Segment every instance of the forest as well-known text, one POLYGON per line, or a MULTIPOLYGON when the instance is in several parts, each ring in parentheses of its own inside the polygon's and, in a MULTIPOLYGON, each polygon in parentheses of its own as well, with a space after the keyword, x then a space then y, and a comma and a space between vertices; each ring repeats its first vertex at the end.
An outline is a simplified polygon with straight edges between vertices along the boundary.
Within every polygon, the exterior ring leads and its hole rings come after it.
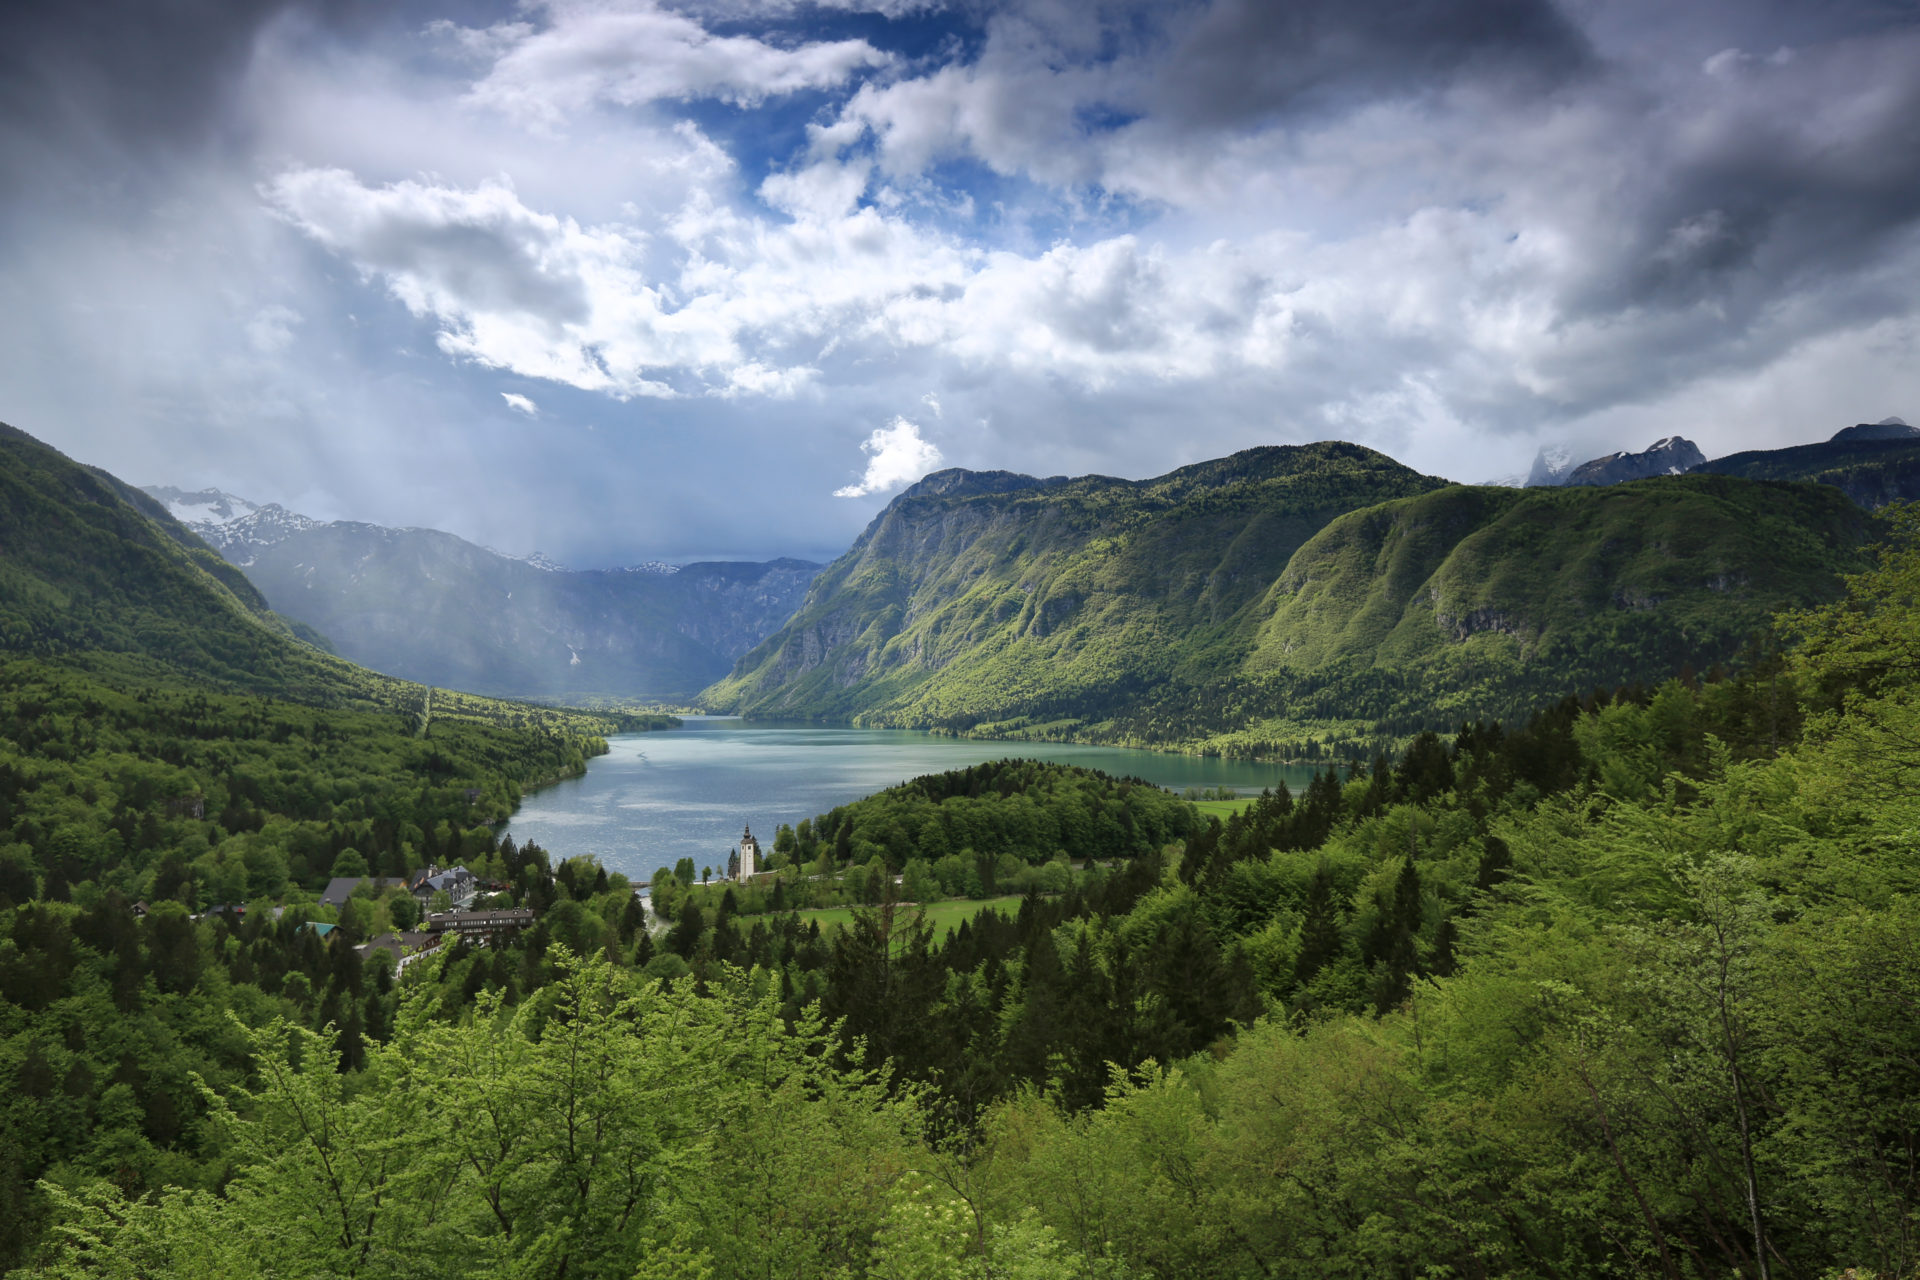
MULTIPOLYGON (((1914 905, 1920 724, 1920 521, 1903 514, 1882 557, 1833 605, 1782 616, 1776 645, 1729 673, 1570 698, 1512 727, 1480 722, 1323 773, 1298 797, 1274 791, 1223 823, 1128 780, 1011 761, 903 785, 790 829, 779 881, 814 865, 958 866, 1069 863, 1070 882, 940 938, 890 889, 843 930, 685 886, 676 919, 651 929, 626 883, 585 861, 460 834, 541 915, 540 926, 498 950, 451 944, 397 978, 384 956, 358 957, 351 921, 322 939, 295 914, 192 917, 177 899, 132 917, 104 834, 93 861, 36 869, 68 889, 15 904, 0 939, 6 1263, 31 1276, 1061 1276, 1907 1276, 1920 1264, 1920 922, 1914 905)), ((74 733, 50 704, 31 760, 46 791, 111 818, 101 780, 60 757, 74 733)), ((284 799, 236 759, 220 801, 263 813, 284 799)))

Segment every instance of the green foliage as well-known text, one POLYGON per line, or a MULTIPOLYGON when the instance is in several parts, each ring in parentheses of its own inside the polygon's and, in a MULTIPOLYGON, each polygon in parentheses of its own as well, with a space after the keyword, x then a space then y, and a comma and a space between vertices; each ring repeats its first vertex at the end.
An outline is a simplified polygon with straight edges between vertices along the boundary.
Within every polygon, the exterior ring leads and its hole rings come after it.
POLYGON ((1725 676, 1564 700, 1513 726, 1478 721, 1259 798, 1219 819, 1147 785, 1017 760, 928 777, 794 826, 790 865, 768 884, 705 888, 659 873, 676 922, 656 939, 622 879, 461 827, 467 789, 436 782, 433 752, 507 795, 501 770, 571 762, 577 741, 477 716, 308 705, 168 684, 149 666, 22 659, 4 665, 1 890, 30 896, 0 918, 0 1256, 61 1277, 452 1275, 911 1277, 1806 1276, 1920 1271, 1920 847, 1919 523, 1901 513, 1877 568, 1847 580, 1845 600, 1786 620, 1798 646, 1725 676), (284 911, 194 915, 170 892, 139 918, 117 887, 252 885, 361 850, 371 867, 408 846, 461 849, 539 913, 535 928, 499 949, 449 943, 400 977, 350 944, 394 905, 356 897, 324 940, 296 891, 284 911), (1056 874, 1066 883, 937 937, 894 888, 1056 874), (872 901, 829 938, 772 897, 808 893, 841 868, 872 901), (172 804, 185 777, 208 813, 172 804))

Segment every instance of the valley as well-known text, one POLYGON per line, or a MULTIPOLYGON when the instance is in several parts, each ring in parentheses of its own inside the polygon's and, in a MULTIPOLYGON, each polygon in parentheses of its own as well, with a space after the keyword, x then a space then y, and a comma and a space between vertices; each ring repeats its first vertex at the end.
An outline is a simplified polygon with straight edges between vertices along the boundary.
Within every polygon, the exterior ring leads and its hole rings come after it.
MULTIPOLYGON (((1910 1138, 1909 1021, 1884 1013, 1881 992, 1912 992, 1909 861, 1876 852, 1910 822, 1912 590, 1920 531, 1902 508, 1875 514, 1834 486, 1706 473, 1525 489, 1449 485, 1350 444, 1254 451, 1143 482, 940 471, 899 497, 707 699, 744 699, 755 720, 564 709, 405 681, 348 663, 250 581, 275 547, 227 561, 143 492, 9 432, 0 529, 0 1066, 18 1085, 0 1109, 0 1265, 71 1271, 89 1256, 134 1260, 153 1277, 404 1272, 426 1248, 444 1273, 479 1275, 537 1256, 540 1225, 566 1220, 569 1274, 670 1274, 682 1254, 727 1275, 792 1264, 825 1280, 846 1237, 874 1276, 905 1248, 953 1276, 984 1249, 1092 1275, 1108 1256, 1145 1275, 1366 1274, 1375 1258, 1499 1274, 1591 1274, 1683 1244, 1707 1266, 1740 1267, 1741 1170, 1668 1134, 1737 1132, 1741 1076, 1765 1089, 1765 1247, 1798 1262, 1905 1247, 1836 1196, 1898 1220, 1920 1195, 1875 1173, 1910 1138), (565 1115, 599 1116, 590 1154, 661 1179, 639 1233, 618 1227, 622 1190, 573 1178, 565 1115), (823 1196, 794 1224, 788 1196, 744 1206, 728 1193, 774 1161, 823 1196), (510 1115, 511 1179, 469 1151, 478 1114, 510 1115), (1717 1006, 1697 998, 1700 974, 1727 970, 1726 935, 1740 948, 1738 986, 1717 1006), (1279 1160, 1315 1179, 1311 1205, 1249 1173, 1279 1160), (875 1169, 942 1167, 944 1180, 872 1186, 875 1169), (749 824, 765 843, 736 878, 727 869, 749 824), (429 890, 455 879, 474 890, 465 915, 429 890), (1826 1153, 1849 1143, 1873 1159, 1837 1170, 1826 1153), (1355 1214, 1391 1212, 1360 1244, 1355 1214)), ((437 535, 336 531, 471 557, 437 535)))

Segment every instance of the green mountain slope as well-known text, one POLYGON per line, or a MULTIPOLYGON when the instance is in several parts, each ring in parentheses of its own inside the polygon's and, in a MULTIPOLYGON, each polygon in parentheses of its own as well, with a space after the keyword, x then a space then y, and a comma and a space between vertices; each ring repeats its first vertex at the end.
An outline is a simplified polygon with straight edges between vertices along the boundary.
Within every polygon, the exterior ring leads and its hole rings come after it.
POLYGON ((962 472, 902 496, 817 583, 798 616, 706 695, 713 704, 754 714, 844 717, 871 724, 944 726, 988 735, 1076 737, 1258 754, 1302 752, 1313 738, 1393 737, 1478 714, 1512 715, 1570 688, 1657 678, 1730 659, 1776 610, 1830 598, 1861 557, 1872 519, 1833 489, 1705 476, 1668 477, 1603 488, 1504 489, 1446 486, 1351 445, 1245 454, 1135 486, 1104 479, 995 484, 975 493, 962 472))
MULTIPOLYGON (((28 671, 29 666, 80 672, 110 688, 263 695, 312 707, 399 714, 414 731, 433 718, 518 726, 582 741, 614 728, 614 719, 566 714, 441 693, 430 702, 426 687, 361 669, 301 639, 301 629, 276 615, 239 569, 222 559, 149 497, 102 470, 79 464, 25 433, 0 423, 0 663, 9 665, 9 684, 57 677, 28 671)), ((503 763, 525 744, 504 740, 489 746, 503 763)))
POLYGON ((1477 692, 1498 705, 1501 690, 1537 683, 1566 689, 1661 678, 1689 662, 1701 667, 1728 659, 1779 610, 1830 598, 1839 591, 1838 572, 1861 567, 1870 518, 1832 489, 1701 476, 1656 478, 1602 489, 1499 489, 1458 487, 1388 503, 1337 519, 1298 552, 1267 597, 1268 615, 1241 669, 1246 675, 1360 665, 1424 674, 1437 702, 1468 710, 1462 695, 1477 692))
POLYGON ((0 424, 0 650, 43 658, 102 653, 136 656, 225 687, 258 688, 303 685, 314 691, 351 686, 343 664, 333 663, 297 640, 240 572, 188 533, 142 494, 98 469, 81 466, 15 428, 0 424))
POLYGON ((1836 486, 1858 505, 1873 510, 1892 503, 1920 500, 1920 441, 1911 437, 1881 438, 1853 434, 1859 428, 1849 428, 1828 441, 1782 449, 1748 451, 1709 461, 1694 468, 1692 474, 1718 474, 1758 480, 1801 481, 1836 486))
POLYGON ((1156 681, 1202 678, 1231 667, 1252 641, 1263 596, 1295 550, 1335 516, 1389 498, 1427 492, 1445 485, 1369 449, 1338 442, 1248 451, 1139 482, 1097 476, 1040 481, 998 473, 940 472, 901 494, 816 582, 792 622, 740 661, 734 674, 704 695, 710 705, 754 714, 860 718, 865 723, 968 726, 1013 715, 1096 715, 1127 704, 1156 681))

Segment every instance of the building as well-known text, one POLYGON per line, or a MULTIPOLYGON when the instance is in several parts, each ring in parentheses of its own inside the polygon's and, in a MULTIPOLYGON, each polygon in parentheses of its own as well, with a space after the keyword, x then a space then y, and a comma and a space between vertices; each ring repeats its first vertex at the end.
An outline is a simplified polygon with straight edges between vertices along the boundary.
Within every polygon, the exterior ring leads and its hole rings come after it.
POLYGON ((363 882, 370 882, 376 895, 388 888, 403 886, 408 882, 405 878, 389 877, 332 877, 319 900, 320 904, 337 909, 343 906, 363 882))
POLYGON ((533 924, 536 915, 530 908, 437 913, 428 918, 427 927, 429 931, 440 934, 451 933, 472 944, 492 946, 495 941, 508 939, 533 924))
POLYGON ((433 894, 440 891, 448 893, 450 901, 459 904, 472 896, 478 884, 477 879, 464 865, 445 870, 429 867, 412 881, 409 889, 423 907, 429 905, 433 894))
POLYGON ((369 942, 354 948, 364 961, 376 951, 385 951, 395 959, 395 972, 402 972, 414 961, 430 953, 441 941, 441 935, 424 931, 384 932, 369 942))
POLYGON ((729 878, 742 881, 752 878, 759 869, 759 846, 749 827, 744 828, 736 859, 729 859, 729 878))

